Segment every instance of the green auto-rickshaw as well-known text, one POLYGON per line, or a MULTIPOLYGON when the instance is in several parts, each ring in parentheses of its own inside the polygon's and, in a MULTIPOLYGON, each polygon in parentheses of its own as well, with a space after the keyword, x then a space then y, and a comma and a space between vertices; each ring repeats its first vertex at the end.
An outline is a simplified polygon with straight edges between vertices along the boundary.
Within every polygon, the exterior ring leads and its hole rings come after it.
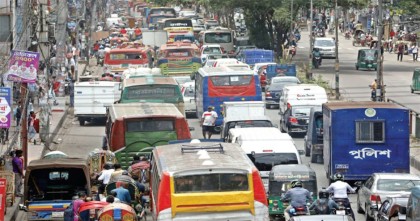
POLYGON ((303 187, 311 192, 313 197, 314 202, 317 198, 317 185, 316 174, 313 169, 306 165, 301 165, 295 164, 293 165, 279 165, 273 167, 269 174, 269 189, 268 194, 269 210, 270 220, 284 219, 284 210, 289 204, 281 201, 281 195, 287 192, 290 187, 291 181, 295 180, 299 180, 303 182, 303 187))
POLYGON ((358 51, 358 55, 357 60, 355 65, 356 69, 356 70, 363 69, 371 70, 372 69, 377 70, 377 63, 378 53, 376 49, 361 49, 358 51))
POLYGON ((413 73, 412 78, 412 82, 410 86, 411 88, 411 93, 415 93, 416 91, 420 91, 420 68, 416 68, 413 73))

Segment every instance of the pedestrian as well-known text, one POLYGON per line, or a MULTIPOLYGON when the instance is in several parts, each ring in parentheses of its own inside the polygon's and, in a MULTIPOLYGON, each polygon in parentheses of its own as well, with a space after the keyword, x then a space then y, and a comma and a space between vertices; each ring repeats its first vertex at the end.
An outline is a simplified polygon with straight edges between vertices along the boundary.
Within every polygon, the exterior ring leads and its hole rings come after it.
POLYGON ((86 198, 86 193, 84 192, 79 192, 78 195, 78 199, 74 200, 73 203, 73 207, 74 221, 78 221, 79 219, 79 215, 78 210, 79 212, 80 205, 84 203, 86 198))
POLYGON ((69 85, 69 91, 70 101, 70 105, 68 106, 73 107, 74 107, 74 86, 75 80, 73 79, 71 79, 69 85))
POLYGON ((22 150, 16 150, 15 153, 14 158, 13 156, 12 163, 13 171, 15 175, 14 186, 15 184, 15 196, 20 197, 22 197, 21 190, 23 183, 22 181, 23 177, 23 162, 22 158, 23 152, 22 150))
MULTIPOLYGON (((37 133, 34 127, 34 124, 36 119, 36 115, 33 110, 32 112, 31 110, 30 115, 28 119, 28 134, 29 142, 33 142, 32 141, 35 137, 37 133)), ((34 142, 35 144, 35 141, 34 142)))
POLYGON ((203 113, 200 124, 201 128, 202 126, 202 131, 204 139, 207 139, 206 137, 206 133, 208 135, 208 140, 209 138, 210 139, 214 130, 216 120, 218 117, 217 113, 215 112, 213 107, 212 106, 208 106, 208 110, 207 111, 203 113))
POLYGON ((117 198, 123 203, 130 204, 131 202, 131 197, 130 193, 128 189, 128 183, 124 183, 124 181, 121 186, 111 191, 115 191, 116 195, 117 198))
POLYGON ((412 47, 413 62, 417 61, 418 55, 418 47, 416 43, 414 43, 412 47))
POLYGON ((401 41, 401 43, 399 43, 397 50, 398 50, 397 61, 400 60, 398 61, 402 62, 404 51, 404 45, 401 41))
POLYGON ((15 113, 16 123, 16 127, 20 126, 21 115, 22 115, 20 106, 21 104, 20 100, 17 105, 15 113))

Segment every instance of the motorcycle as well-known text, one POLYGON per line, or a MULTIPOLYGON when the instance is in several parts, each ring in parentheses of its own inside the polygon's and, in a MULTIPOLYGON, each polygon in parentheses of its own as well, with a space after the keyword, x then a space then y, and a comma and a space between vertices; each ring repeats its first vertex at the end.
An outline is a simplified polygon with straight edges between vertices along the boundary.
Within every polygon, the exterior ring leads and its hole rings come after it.
POLYGON ((299 207, 294 207, 289 210, 289 212, 291 215, 292 216, 297 216, 308 215, 308 210, 306 206, 303 206, 299 207))
POLYGON ((338 206, 338 209, 333 210, 333 212, 331 213, 338 215, 346 215, 353 216, 352 211, 350 207, 346 207, 345 204, 345 200, 343 199, 337 199, 337 198, 333 200, 337 203, 338 206))
POLYGON ((313 60, 313 65, 315 69, 318 69, 321 64, 321 57, 318 53, 318 55, 314 55, 313 60))

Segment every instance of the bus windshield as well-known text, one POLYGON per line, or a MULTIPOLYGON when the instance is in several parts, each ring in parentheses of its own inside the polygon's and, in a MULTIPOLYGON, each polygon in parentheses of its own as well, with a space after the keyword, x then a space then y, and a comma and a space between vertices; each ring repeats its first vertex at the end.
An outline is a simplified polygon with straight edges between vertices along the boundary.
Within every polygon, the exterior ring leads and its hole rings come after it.
POLYGON ((139 86, 134 86, 126 87, 124 90, 123 100, 137 100, 158 99, 165 99, 176 98, 180 96, 177 92, 178 86, 174 85, 137 85, 139 86))
POLYGON ((166 120, 154 119, 144 119, 144 120, 137 121, 131 120, 126 121, 126 132, 147 132, 166 131, 174 131, 174 121, 172 120, 164 119, 166 120))
POLYGON ((192 25, 192 21, 189 19, 179 19, 175 20, 166 20, 164 26, 166 28, 170 28, 187 27, 193 27, 192 25))
POLYGON ((214 86, 245 86, 249 85, 253 77, 252 75, 233 75, 231 76, 214 76, 210 77, 210 79, 214 86))
POLYGON ((110 60, 128 60, 141 59, 145 59, 147 58, 146 54, 140 53, 142 52, 134 53, 130 52, 132 53, 111 53, 110 56, 110 60))
POLYGON ((205 43, 231 43, 232 41, 232 34, 230 33, 225 33, 213 32, 211 33, 206 33, 204 38, 205 43))
POLYGON ((248 154, 248 156, 260 172, 261 171, 271 171, 272 167, 276 165, 287 164, 298 164, 297 154, 293 153, 259 153, 261 154, 257 154, 251 155, 253 154, 248 154))
POLYGON ((151 9, 149 14, 151 15, 156 14, 164 14, 176 16, 176 13, 174 9, 172 8, 153 8, 151 9))
POLYGON ((197 175, 182 176, 174 178, 175 188, 175 193, 205 192, 216 192, 239 191, 246 191, 249 189, 248 180, 247 174, 229 173, 217 173, 213 174, 197 175))

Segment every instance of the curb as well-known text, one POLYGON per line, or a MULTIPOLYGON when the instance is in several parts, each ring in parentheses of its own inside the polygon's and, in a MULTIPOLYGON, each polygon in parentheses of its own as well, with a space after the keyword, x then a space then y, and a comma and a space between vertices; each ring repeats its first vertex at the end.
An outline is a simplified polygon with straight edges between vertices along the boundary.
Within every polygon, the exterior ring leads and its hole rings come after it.
MULTIPOLYGON (((61 118, 56 127, 49 137, 47 142, 50 144, 51 144, 54 139, 55 139, 63 124, 65 120, 66 119, 69 112, 69 107, 66 107, 64 111, 64 115, 61 118)), ((41 156, 42 156, 49 150, 48 148, 44 146, 41 156)))

